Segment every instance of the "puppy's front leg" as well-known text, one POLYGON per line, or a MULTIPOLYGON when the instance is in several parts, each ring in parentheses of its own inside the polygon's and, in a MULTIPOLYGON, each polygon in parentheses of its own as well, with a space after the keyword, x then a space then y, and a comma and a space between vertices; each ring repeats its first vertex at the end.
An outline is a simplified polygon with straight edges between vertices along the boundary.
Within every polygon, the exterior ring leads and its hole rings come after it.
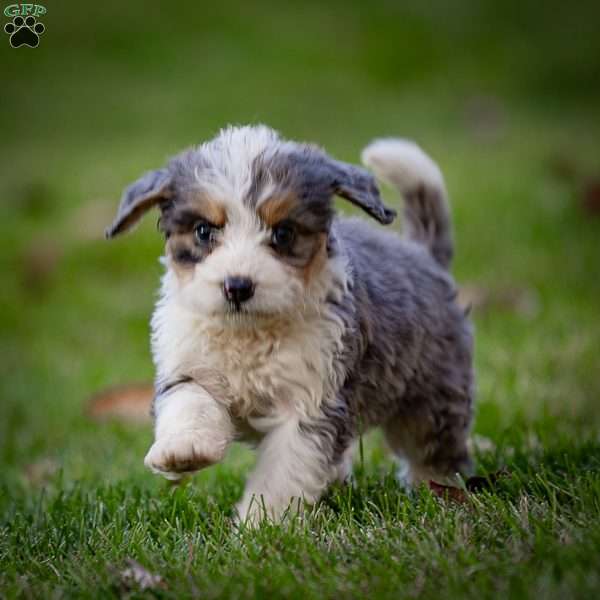
POLYGON ((216 401, 202 386, 192 382, 187 382, 178 385, 175 389, 157 397, 155 401, 155 441, 146 455, 144 463, 153 472, 175 481, 188 474, 221 461, 229 444, 234 436, 234 428, 227 409, 216 401))
POLYGON ((256 525, 265 516, 275 520, 280 520, 288 508, 293 511, 304 501, 312 504, 318 500, 337 472, 330 459, 333 448, 329 448, 330 442, 326 437, 321 436, 319 431, 303 426, 296 418, 276 426, 266 434, 258 448, 259 454, 255 470, 248 479, 243 497, 237 506, 238 517, 242 523, 256 525))

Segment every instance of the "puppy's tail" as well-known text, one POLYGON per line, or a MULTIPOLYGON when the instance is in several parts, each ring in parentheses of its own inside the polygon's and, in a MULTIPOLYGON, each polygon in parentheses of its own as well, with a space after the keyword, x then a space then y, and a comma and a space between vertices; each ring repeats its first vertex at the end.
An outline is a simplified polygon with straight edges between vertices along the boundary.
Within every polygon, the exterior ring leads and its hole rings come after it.
POLYGON ((404 231, 407 238, 425 245, 436 260, 442 267, 449 268, 453 255, 453 244, 448 199, 443 176, 436 163, 413 142, 401 139, 388 138, 375 140, 363 150, 362 161, 368 167, 382 180, 395 186, 404 197, 404 231))

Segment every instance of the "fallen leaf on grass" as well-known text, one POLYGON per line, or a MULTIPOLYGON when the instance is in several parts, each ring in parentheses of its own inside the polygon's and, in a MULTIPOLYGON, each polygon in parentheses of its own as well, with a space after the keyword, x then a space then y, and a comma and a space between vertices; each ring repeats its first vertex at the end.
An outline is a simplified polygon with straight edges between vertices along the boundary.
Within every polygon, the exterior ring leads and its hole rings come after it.
POLYGON ((130 384, 111 388, 97 394, 90 401, 86 413, 92 418, 98 420, 114 419, 125 422, 136 423, 145 423, 151 421, 150 412, 154 391, 152 384, 130 384))
POLYGON ((429 481, 428 485, 433 494, 446 500, 449 500, 461 504, 468 502, 468 496, 467 492, 459 488, 439 484, 433 481, 429 481))
POLYGON ((433 494, 446 500, 452 501, 461 504, 467 503, 469 499, 470 495, 485 491, 493 490, 498 481, 511 475, 508 470, 505 467, 493 473, 483 476, 473 476, 466 480, 464 489, 440 484, 433 481, 428 481, 428 486, 433 494))
POLYGON ((127 567, 120 572, 120 580, 123 586, 128 590, 137 589, 141 591, 156 588, 165 588, 166 586, 161 576, 150 572, 138 562, 132 559, 126 559, 127 567))

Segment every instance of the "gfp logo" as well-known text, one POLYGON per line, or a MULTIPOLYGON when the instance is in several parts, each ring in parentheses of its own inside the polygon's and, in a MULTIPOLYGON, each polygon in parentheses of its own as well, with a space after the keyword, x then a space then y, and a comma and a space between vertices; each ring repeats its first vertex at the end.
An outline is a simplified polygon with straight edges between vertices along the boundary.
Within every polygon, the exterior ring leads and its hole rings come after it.
POLYGON ((33 4, 14 4, 7 6, 4 10, 4 16, 12 18, 12 22, 6 23, 3 30, 10 36, 10 43, 13 48, 17 48, 24 45, 33 48, 37 47, 39 43, 39 36, 44 33, 45 27, 37 18, 43 15, 47 12, 43 5, 33 4))

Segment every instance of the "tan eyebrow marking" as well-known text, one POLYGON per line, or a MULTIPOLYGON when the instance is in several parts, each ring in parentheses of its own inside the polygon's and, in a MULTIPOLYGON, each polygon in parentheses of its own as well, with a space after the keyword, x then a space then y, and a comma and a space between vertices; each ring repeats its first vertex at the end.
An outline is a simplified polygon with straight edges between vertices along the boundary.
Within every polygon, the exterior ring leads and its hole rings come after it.
POLYGON ((265 223, 266 225, 270 227, 287 218, 294 207, 296 207, 298 203, 297 199, 294 195, 290 194, 285 196, 276 196, 268 199, 261 203, 257 211, 259 215, 265 223))
POLYGON ((201 215, 214 225, 219 227, 223 227, 227 220, 227 216, 225 208, 222 204, 216 201, 208 199, 204 199, 203 202, 198 204, 198 208, 201 215))
POLYGON ((209 222, 217 227, 222 227, 225 225, 227 218, 226 210, 220 203, 208 200, 204 200, 181 206, 176 208, 173 212, 170 218, 170 222, 175 226, 175 230, 184 231, 190 230, 199 220, 204 220, 209 222))

